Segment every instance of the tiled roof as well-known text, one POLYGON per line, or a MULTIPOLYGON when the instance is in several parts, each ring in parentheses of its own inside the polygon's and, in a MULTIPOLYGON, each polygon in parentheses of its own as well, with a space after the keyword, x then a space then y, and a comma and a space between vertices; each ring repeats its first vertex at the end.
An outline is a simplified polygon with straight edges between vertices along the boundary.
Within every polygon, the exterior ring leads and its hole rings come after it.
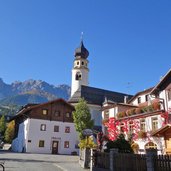
POLYGON ((77 103, 79 99, 79 98, 83 98, 88 102, 86 103, 91 104, 102 105, 105 100, 105 98, 114 102, 118 102, 119 103, 124 102, 124 97, 127 96, 128 96, 128 100, 129 99, 133 96, 131 95, 125 94, 123 93, 115 92, 107 90, 91 87, 85 86, 81 86, 81 89, 80 89, 76 92, 74 94, 69 100, 69 103, 77 103))

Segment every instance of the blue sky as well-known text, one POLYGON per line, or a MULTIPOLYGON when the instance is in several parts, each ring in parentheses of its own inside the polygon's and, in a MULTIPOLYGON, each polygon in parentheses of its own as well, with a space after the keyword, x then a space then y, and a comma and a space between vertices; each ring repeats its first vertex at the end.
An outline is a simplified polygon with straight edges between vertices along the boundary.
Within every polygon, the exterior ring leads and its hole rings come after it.
POLYGON ((85 32, 83 38, 85 47, 89 50, 89 70, 90 68, 89 78, 90 86, 116 91, 133 94, 155 85, 159 80, 171 67, 171 0, 145 0, 141 1, 135 0, 59 0, 0 0, 0 77, 8 84, 16 80, 23 81, 31 78, 43 80, 55 85, 62 84, 71 84, 71 70, 73 65, 74 55, 74 50, 79 46, 81 32, 85 32))

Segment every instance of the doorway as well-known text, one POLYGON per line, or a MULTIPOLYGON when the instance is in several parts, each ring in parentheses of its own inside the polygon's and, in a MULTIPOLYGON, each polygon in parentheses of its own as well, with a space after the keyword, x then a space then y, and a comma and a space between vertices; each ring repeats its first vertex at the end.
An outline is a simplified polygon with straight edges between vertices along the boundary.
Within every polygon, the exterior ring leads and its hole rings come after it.
POLYGON ((58 141, 52 141, 52 154, 58 154, 58 141))

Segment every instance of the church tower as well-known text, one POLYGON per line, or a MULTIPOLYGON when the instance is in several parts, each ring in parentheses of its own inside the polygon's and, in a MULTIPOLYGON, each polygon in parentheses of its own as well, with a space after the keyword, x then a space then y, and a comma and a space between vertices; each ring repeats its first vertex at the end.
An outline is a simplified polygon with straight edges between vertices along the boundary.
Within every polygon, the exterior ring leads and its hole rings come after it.
POLYGON ((88 75, 89 71, 88 66, 88 62, 87 57, 88 59, 89 54, 88 50, 84 47, 83 41, 82 39, 80 45, 77 49, 76 47, 75 54, 74 65, 72 71, 72 77, 71 94, 71 98, 73 95, 81 86, 82 85, 88 86, 88 75))

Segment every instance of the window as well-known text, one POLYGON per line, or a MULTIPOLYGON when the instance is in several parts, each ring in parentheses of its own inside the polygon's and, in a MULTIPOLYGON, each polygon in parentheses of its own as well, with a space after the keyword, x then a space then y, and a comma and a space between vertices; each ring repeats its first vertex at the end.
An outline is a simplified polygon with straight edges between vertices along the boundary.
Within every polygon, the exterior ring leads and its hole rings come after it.
POLYGON ((42 112, 43 115, 47 115, 48 114, 48 110, 47 109, 43 109, 42 112))
POLYGON ((109 119, 109 110, 105 110, 107 111, 104 111, 104 119, 109 119))
POLYGON ((69 118, 71 117, 71 113, 67 112, 69 113, 66 113, 66 117, 69 118))
POLYGON ((138 99, 138 104, 141 103, 141 97, 138 97, 137 101, 138 99))
POLYGON ((84 62, 82 60, 82 65, 84 65, 84 62))
POLYGON ((144 132, 145 132, 145 127, 146 123, 145 125, 145 119, 141 119, 140 122, 140 130, 144 132))
POLYGON ((61 115, 60 111, 55 111, 54 114, 54 116, 58 117, 62 116, 61 115))
POLYGON ((146 103, 149 99, 149 95, 145 95, 145 97, 146 103))
POLYGON ((59 126, 55 125, 54 128, 54 132, 59 132, 59 126))
POLYGON ((120 123, 120 133, 124 133, 124 126, 125 128, 124 124, 125 123, 120 123))
POLYGON ((28 143, 31 143, 31 140, 28 140, 28 143))
POLYGON ((64 144, 64 148, 69 148, 69 141, 65 141, 64 144))
POLYGON ((134 127, 133 121, 130 121, 129 124, 129 133, 133 133, 133 125, 134 127))
POLYGON ((171 101, 171 89, 169 90, 168 91, 168 100, 171 101))
POLYGON ((46 131, 46 124, 41 124, 40 129, 42 131, 46 131))
POLYGON ((81 80, 82 78, 81 73, 77 73, 76 76, 75 80, 76 79, 77 80, 81 80))
POLYGON ((44 140, 39 140, 39 147, 44 147, 44 140))
POLYGON ((152 118, 152 131, 154 131, 158 129, 158 118, 152 118))
POLYGON ((79 62, 77 62, 77 65, 79 65, 79 62))
POLYGON ((65 127, 65 133, 70 133, 70 127, 65 127))

